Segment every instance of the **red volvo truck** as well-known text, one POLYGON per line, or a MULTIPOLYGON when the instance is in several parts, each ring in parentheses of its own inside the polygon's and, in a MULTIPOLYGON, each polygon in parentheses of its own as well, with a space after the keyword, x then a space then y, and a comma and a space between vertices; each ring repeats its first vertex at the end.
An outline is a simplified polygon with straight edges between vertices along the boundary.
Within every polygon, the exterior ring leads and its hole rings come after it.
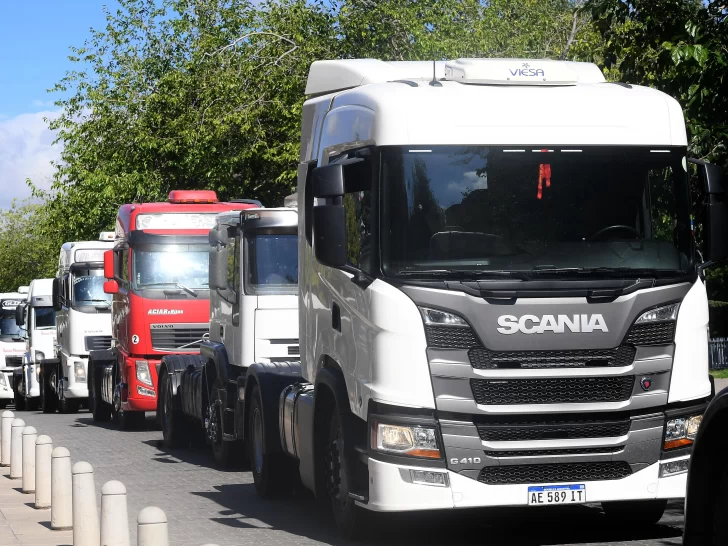
POLYGON ((256 200, 236 200, 220 204, 214 191, 204 190, 185 191, 177 190, 169 194, 168 202, 122 205, 116 219, 114 248, 104 253, 104 292, 112 294, 112 347, 107 350, 91 351, 89 361, 89 405, 95 421, 108 421, 113 417, 124 430, 143 426, 146 411, 156 411, 158 394, 157 373, 163 356, 173 354, 198 354, 201 341, 209 337, 208 233, 219 213, 262 206, 256 200))

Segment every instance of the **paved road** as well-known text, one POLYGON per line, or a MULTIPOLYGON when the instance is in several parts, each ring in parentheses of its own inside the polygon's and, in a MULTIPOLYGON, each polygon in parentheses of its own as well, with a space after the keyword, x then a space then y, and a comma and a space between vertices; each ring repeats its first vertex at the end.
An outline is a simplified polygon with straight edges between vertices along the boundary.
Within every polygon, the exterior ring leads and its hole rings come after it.
MULTIPOLYGON (((244 471, 223 471, 216 469, 211 454, 204 448, 166 451, 161 444, 161 432, 155 429, 150 413, 145 431, 125 432, 96 425, 86 411, 73 415, 46 415, 36 412, 19 412, 26 423, 51 436, 55 445, 70 449, 73 461, 86 460, 95 468, 97 490, 108 480, 117 479, 127 485, 130 519, 132 526, 140 509, 154 504, 165 511, 169 519, 171 545, 200 546, 204 544, 270 546, 275 545, 348 544, 337 536, 326 510, 306 495, 282 501, 262 501, 256 497, 250 472, 244 471)), ((478 544, 523 546, 580 544, 597 545, 663 546, 681 544, 682 502, 673 502, 660 524, 634 531, 609 524, 597 507, 584 506, 554 509, 546 508, 527 510, 506 509, 489 512, 460 512, 455 515, 429 515, 390 517, 373 527, 372 536, 367 542, 386 545, 459 544, 478 544)))

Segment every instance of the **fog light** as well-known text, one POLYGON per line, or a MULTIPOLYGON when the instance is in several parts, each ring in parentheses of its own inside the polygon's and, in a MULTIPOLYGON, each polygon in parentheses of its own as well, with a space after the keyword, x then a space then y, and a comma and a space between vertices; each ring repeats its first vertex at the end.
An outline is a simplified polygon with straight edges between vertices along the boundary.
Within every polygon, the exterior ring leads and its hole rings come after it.
POLYGON ((411 479, 413 484, 417 484, 441 487, 448 487, 448 477, 446 473, 437 472, 421 470, 410 470, 411 479))
POLYGON ((75 361, 74 364, 74 374, 76 382, 86 382, 86 372, 84 364, 82 361, 75 361))
POLYGON ((155 397, 156 395, 155 391, 151 389, 146 388, 142 386, 137 386, 137 390, 138 394, 145 396, 155 397))
POLYGON ((660 465, 659 477, 662 478, 675 475, 684 473, 688 471, 689 463, 689 458, 665 462, 660 465))

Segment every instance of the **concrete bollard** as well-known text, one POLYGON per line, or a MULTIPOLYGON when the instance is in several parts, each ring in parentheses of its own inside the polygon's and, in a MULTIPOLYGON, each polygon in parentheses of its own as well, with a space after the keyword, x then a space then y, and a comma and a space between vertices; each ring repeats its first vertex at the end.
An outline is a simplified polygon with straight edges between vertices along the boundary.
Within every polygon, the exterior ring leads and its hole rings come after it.
POLYGON ((72 511, 72 482, 70 453, 66 448, 58 447, 52 450, 51 459, 51 529, 56 530, 65 530, 72 529, 73 522, 72 511))
POLYGON ((22 431, 25 426, 24 420, 17 418, 12 421, 11 434, 10 479, 18 479, 22 478, 22 431))
POLYGON ((101 528, 100 533, 102 546, 130 546, 130 539, 127 504, 127 494, 125 486, 120 481, 109 481, 102 486, 101 495, 101 528))
POLYGON ((6 467, 10 466, 11 444, 11 426, 14 419, 14 415, 12 411, 7 410, 3 412, 0 424, 0 466, 6 467))
POLYGON ((35 428, 31 426, 25 426, 22 431, 22 493, 35 493, 35 444, 37 437, 37 432, 35 428))
POLYGON ((46 509, 51 507, 51 453, 53 448, 51 438, 45 435, 41 435, 37 437, 35 445, 35 509, 46 509))
POLYGON ((169 546, 167 517, 164 512, 158 507, 146 507, 140 511, 138 518, 137 535, 137 546, 169 546))
POLYGON ((72 470, 73 546, 98 546, 100 542, 100 535, 99 516, 96 501, 96 494, 93 469, 89 463, 81 461, 74 464, 72 470))

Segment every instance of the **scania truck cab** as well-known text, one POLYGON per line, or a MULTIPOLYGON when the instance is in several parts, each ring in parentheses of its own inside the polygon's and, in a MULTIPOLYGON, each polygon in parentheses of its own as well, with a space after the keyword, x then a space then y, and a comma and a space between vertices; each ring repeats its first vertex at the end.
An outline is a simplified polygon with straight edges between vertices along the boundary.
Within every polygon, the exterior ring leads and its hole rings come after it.
POLYGON ((103 291, 103 262, 104 252, 113 247, 114 232, 101 232, 98 241, 65 242, 60 249, 57 274, 53 282, 53 305, 56 311, 57 331, 58 340, 54 358, 44 361, 41 370, 41 407, 46 414, 57 410, 63 413, 73 413, 88 402, 88 355, 91 350, 109 348, 111 344, 110 296, 103 291))
POLYGON ((0 293, 0 376, 0 407, 5 407, 14 398, 14 369, 21 366, 25 345, 25 331, 16 323, 15 310, 18 305, 24 305, 27 299, 29 286, 21 286, 17 292, 0 293))
POLYGON ((244 388, 247 368, 255 362, 284 363, 299 355, 297 296, 298 263, 297 256, 297 214, 295 208, 270 208, 220 214, 209 236, 210 289, 210 338, 202 342, 200 355, 189 356, 177 355, 163 357, 159 377, 159 410, 165 445, 169 447, 185 446, 195 436, 205 438, 212 448, 216 460, 222 467, 241 463, 243 459, 244 421, 244 406, 237 393, 244 388))
POLYGON ((114 247, 105 253, 104 274, 107 280, 103 290, 112 295, 111 316, 114 348, 91 352, 91 404, 94 420, 101 421, 114 418, 123 429, 138 428, 143 424, 146 411, 155 411, 157 406, 158 370, 163 356, 171 354, 199 354, 200 344, 209 334, 208 232, 214 225, 216 215, 228 211, 259 207, 259 201, 246 200, 224 203, 219 202, 214 191, 204 190, 182 191, 171 191, 166 203, 123 204, 117 214, 114 247))
POLYGON ((25 351, 22 361, 22 365, 14 370, 15 402, 16 410, 37 410, 40 400, 40 369, 44 360, 53 357, 56 343, 56 334, 55 311, 52 305, 52 295, 53 279, 35 279, 30 282, 27 301, 23 304, 16 307, 16 322, 25 332, 25 351))
POLYGON ((727 255, 726 187, 716 166, 688 159, 685 125, 678 101, 653 89, 607 82, 595 64, 541 60, 469 59, 432 63, 363 60, 316 61, 310 69, 303 114, 299 184, 299 299, 301 366, 261 363, 248 367, 244 392, 252 471, 259 494, 267 495, 291 482, 279 478, 296 468, 304 486, 330 500, 337 523, 345 533, 356 534, 366 513, 595 502, 620 523, 658 521, 668 499, 684 497, 690 450, 712 390, 708 372, 708 305, 703 270, 727 255), (691 173, 701 180, 691 188, 691 173))

